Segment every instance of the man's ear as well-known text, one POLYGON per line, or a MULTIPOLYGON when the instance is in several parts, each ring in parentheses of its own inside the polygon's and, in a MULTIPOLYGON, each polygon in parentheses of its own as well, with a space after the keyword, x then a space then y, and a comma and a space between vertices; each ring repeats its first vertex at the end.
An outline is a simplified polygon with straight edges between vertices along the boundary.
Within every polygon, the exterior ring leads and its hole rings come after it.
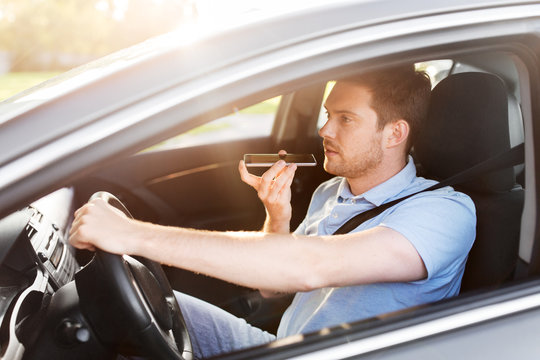
POLYGON ((387 145, 386 143, 387 148, 393 148, 400 145, 406 145, 408 137, 409 137, 410 127, 407 121, 402 119, 393 122, 386 125, 386 133, 387 145))

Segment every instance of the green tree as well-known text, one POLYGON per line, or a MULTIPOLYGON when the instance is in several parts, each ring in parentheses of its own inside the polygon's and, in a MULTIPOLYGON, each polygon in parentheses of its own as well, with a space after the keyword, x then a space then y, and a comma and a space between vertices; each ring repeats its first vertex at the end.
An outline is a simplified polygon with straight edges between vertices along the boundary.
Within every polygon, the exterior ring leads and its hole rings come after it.
POLYGON ((173 29, 186 20, 185 9, 192 6, 192 1, 185 0, 18 0, 0 0, 0 49, 10 54, 13 71, 44 70, 64 70, 75 65, 104 55, 173 29))

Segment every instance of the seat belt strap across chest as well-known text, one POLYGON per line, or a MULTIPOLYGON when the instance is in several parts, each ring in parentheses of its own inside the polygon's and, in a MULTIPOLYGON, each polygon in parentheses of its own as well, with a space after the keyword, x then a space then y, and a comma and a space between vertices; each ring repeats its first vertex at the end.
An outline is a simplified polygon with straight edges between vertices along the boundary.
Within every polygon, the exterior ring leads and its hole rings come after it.
POLYGON ((366 221, 378 215, 384 211, 400 202, 420 193, 437 189, 448 186, 465 183, 487 173, 520 164, 524 162, 524 143, 514 147, 509 150, 488 159, 451 177, 444 180, 430 187, 420 191, 392 201, 361 213, 354 216, 346 222, 337 230, 332 235, 345 234, 350 232, 366 221))

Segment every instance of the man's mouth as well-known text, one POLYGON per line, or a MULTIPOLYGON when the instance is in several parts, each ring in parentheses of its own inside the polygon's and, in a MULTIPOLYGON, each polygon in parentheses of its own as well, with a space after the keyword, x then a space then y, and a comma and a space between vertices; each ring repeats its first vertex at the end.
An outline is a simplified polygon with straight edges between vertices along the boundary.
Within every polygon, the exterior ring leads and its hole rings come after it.
POLYGON ((325 155, 328 156, 334 156, 338 154, 336 151, 333 151, 329 149, 325 149, 325 155))
POLYGON ((323 142, 324 149, 325 151, 325 155, 329 156, 333 156, 338 154, 339 153, 336 148, 336 147, 331 144, 325 143, 323 142))

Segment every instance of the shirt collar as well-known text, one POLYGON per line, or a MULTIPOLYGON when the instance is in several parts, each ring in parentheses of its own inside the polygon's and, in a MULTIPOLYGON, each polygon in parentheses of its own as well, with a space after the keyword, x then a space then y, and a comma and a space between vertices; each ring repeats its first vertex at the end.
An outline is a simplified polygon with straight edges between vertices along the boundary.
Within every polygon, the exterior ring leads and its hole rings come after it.
POLYGON ((385 202, 397 196, 413 181, 416 176, 416 169, 413 158, 409 154, 407 165, 398 173, 386 181, 376 186, 362 194, 354 196, 350 190, 349 184, 345 178, 343 178, 338 190, 338 201, 341 202, 351 199, 363 199, 371 203, 376 206, 379 206, 385 202))

